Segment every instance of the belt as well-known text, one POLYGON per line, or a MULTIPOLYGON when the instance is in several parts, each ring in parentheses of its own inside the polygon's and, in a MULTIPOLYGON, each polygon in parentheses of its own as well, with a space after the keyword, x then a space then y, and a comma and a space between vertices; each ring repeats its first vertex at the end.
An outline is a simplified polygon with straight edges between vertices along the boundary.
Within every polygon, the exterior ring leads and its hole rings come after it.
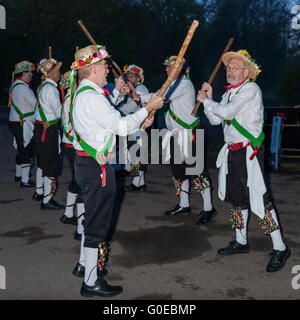
POLYGON ((75 147, 71 144, 65 143, 65 147, 68 148, 73 148, 75 147))
POLYGON ((84 156, 91 157, 89 154, 84 151, 76 150, 76 154, 80 156, 84 156))
POLYGON ((228 145, 228 149, 232 150, 233 151, 237 151, 241 149, 245 148, 250 145, 251 145, 251 144, 250 140, 245 146, 243 142, 242 142, 234 144, 228 145))

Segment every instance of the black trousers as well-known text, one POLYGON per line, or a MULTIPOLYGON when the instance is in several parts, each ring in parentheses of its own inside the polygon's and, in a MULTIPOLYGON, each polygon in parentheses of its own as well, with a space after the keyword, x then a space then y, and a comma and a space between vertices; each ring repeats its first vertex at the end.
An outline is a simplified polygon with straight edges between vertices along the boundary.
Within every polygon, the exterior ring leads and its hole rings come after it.
POLYGON ((72 178, 69 184, 68 189, 69 192, 80 194, 80 188, 75 179, 74 163, 76 154, 76 150, 73 148, 67 147, 65 146, 64 152, 69 162, 71 169, 72 174, 72 178))
POLYGON ((37 156, 37 166, 42 169, 43 176, 52 177, 56 177, 58 173, 58 158, 59 154, 58 137, 58 131, 56 125, 51 126, 46 130, 45 139, 42 143, 42 137, 44 129, 42 124, 35 123, 34 134, 34 146, 35 152, 37 156))
POLYGON ((81 194, 85 207, 85 219, 83 224, 85 235, 85 241, 84 246, 86 247, 97 248, 100 241, 106 241, 110 230, 113 212, 114 202, 116 194, 116 188, 115 173, 112 166, 108 163, 105 164, 106 178, 106 187, 101 186, 102 181, 101 177, 102 171, 101 166, 91 157, 75 155, 75 179, 78 183, 81 190, 81 194))
MULTIPOLYGON (((228 157, 228 173, 226 177, 226 200, 231 203, 235 207, 241 207, 242 210, 250 208, 249 193, 249 189, 247 186, 247 180, 248 178, 246 162, 246 148, 236 151, 229 150, 228 157)), ((261 146, 256 156, 263 175, 264 175, 264 148, 265 147, 261 146)), ((264 195, 264 203, 272 202, 271 201, 268 191, 264 195)))
MULTIPOLYGON (((175 178, 181 180, 192 179, 198 176, 199 175, 203 173, 199 171, 198 175, 190 176, 192 175, 186 175, 186 168, 190 168, 196 166, 193 164, 191 165, 186 163, 183 159, 181 164, 175 163, 176 157, 175 159, 175 154, 174 139, 177 139, 172 136, 170 142, 170 157, 171 155, 170 161, 171 169, 172 173, 175 178)), ((195 155, 196 149, 196 142, 193 140, 191 143, 192 147, 192 151, 193 155, 195 155)), ((198 129, 194 129, 193 133, 196 138, 196 130, 198 129)))
POLYGON ((33 156, 33 146, 34 142, 32 138, 28 145, 24 148, 23 133, 23 129, 20 122, 9 122, 8 127, 11 132, 15 138, 16 140, 17 147, 16 164, 20 165, 23 164, 29 164, 30 160, 33 156))

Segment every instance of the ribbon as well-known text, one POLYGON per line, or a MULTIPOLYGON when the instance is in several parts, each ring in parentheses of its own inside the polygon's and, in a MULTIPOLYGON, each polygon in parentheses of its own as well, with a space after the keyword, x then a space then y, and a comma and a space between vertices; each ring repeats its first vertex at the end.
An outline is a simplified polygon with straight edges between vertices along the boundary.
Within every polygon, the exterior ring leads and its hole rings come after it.
POLYGON ((110 94, 109 90, 105 88, 102 88, 103 92, 103 96, 104 94, 105 98, 109 98, 108 97, 110 94))
POLYGON ((259 150, 258 146, 255 146, 255 150, 254 151, 250 157, 249 159, 251 160, 255 159, 254 158, 257 154, 259 150))

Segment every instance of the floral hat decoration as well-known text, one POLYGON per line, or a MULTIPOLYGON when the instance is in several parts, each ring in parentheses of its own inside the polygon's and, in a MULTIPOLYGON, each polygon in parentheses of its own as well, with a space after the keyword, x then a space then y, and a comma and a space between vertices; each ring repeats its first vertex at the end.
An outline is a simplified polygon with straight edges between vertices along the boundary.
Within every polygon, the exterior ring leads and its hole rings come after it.
MULTIPOLYGON (((174 65, 176 61, 177 57, 178 56, 171 56, 168 58, 166 58, 163 64, 164 65, 168 66, 169 65, 174 65)), ((185 75, 186 75, 188 79, 190 79, 189 77, 189 73, 191 68, 190 67, 186 65, 186 61, 185 58, 183 58, 181 64, 181 65, 185 70, 185 75)))
POLYGON ((133 65, 125 65, 123 69, 125 73, 126 72, 131 72, 139 75, 141 80, 141 83, 145 82, 144 81, 144 72, 142 68, 136 65, 132 64, 133 65))
POLYGON ((62 65, 62 62, 57 62, 57 60, 56 60, 52 58, 48 59, 42 59, 39 63, 37 70, 37 71, 42 73, 43 74, 42 78, 43 78, 47 77, 50 73, 60 69, 62 65))
MULTIPOLYGON (((60 80, 59 85, 64 89, 70 88, 71 82, 71 71, 68 71, 66 72, 62 75, 61 76, 60 80)), ((76 78, 77 74, 76 70, 74 73, 74 78, 76 78)))
POLYGON ((105 46, 99 45, 91 45, 84 48, 78 50, 75 54, 75 61, 71 64, 71 69, 76 70, 83 68, 102 60, 111 57, 108 53, 105 46))
POLYGON ((230 60, 234 58, 241 60, 242 60, 245 65, 247 65, 250 71, 249 78, 253 81, 255 81, 257 77, 261 72, 262 71, 260 67, 256 62, 256 60, 251 57, 247 50, 243 49, 244 50, 239 50, 236 52, 228 52, 223 55, 222 59, 225 66, 227 66, 228 65, 230 60))

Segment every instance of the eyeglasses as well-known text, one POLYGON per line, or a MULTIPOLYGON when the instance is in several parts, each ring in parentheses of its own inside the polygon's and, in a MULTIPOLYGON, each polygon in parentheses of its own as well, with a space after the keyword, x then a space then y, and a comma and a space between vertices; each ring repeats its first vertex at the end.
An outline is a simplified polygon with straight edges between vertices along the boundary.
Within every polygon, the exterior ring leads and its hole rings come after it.
POLYGON ((246 69, 242 67, 242 68, 235 67, 229 66, 225 67, 226 72, 227 71, 231 71, 236 72, 236 71, 242 69, 246 69))

